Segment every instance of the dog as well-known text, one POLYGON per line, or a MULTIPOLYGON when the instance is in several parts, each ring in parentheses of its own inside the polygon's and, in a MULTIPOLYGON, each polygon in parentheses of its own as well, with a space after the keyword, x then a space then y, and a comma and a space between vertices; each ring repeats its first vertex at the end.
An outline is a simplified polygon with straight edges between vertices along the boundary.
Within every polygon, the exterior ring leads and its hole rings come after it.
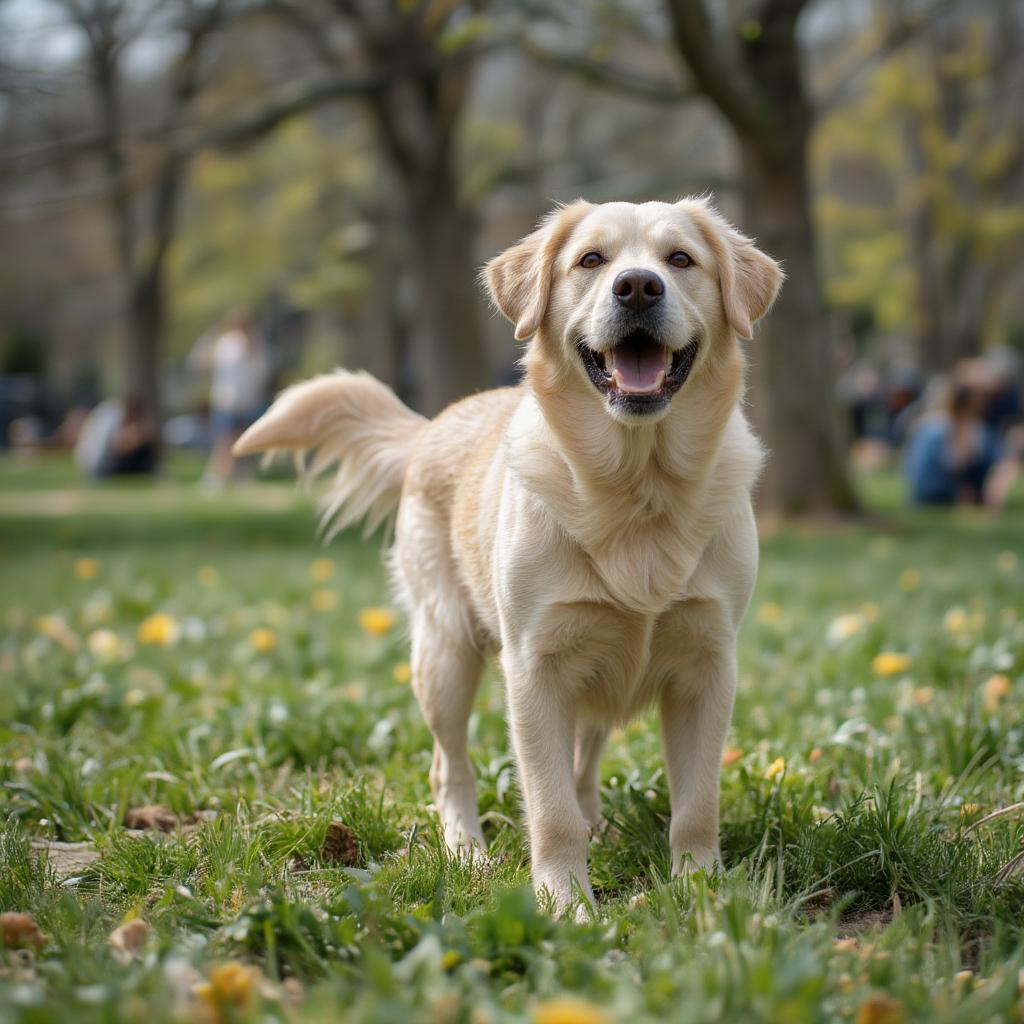
POLYGON ((534 888, 562 912, 594 903, 586 868, 588 840, 600 821, 599 762, 610 729, 655 703, 659 707, 671 806, 669 841, 673 874, 719 862, 719 766, 736 690, 736 635, 755 581, 759 549, 750 497, 763 461, 763 450, 744 417, 745 361, 740 343, 774 302, 782 280, 781 268, 699 197, 673 203, 572 203, 554 210, 535 231, 490 261, 481 272, 494 303, 526 346, 522 385, 467 396, 430 421, 404 406, 389 388, 366 374, 337 371, 289 388, 236 443, 235 455, 292 449, 313 476, 338 465, 324 511, 336 530, 365 519, 370 529, 394 515, 393 577, 411 628, 412 686, 435 742, 429 778, 446 843, 453 851, 484 846, 466 730, 485 655, 498 651, 506 686, 510 731, 525 810, 534 888))

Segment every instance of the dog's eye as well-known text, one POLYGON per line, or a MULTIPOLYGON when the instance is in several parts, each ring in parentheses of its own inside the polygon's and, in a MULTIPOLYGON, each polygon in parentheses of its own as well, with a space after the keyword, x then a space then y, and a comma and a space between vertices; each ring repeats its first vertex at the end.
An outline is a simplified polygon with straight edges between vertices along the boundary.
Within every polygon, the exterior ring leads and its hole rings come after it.
POLYGON ((579 261, 579 266, 586 269, 594 269, 606 262, 599 252, 591 251, 583 255, 579 261))
POLYGON ((669 256, 668 260, 669 264, 677 268, 685 268, 691 266, 693 262, 692 258, 686 252, 680 251, 676 251, 669 256))

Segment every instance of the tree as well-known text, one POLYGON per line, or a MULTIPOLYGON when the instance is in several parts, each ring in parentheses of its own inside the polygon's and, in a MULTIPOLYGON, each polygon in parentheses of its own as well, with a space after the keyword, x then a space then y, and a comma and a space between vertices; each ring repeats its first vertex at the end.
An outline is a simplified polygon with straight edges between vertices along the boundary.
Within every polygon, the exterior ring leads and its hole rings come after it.
POLYGON ((188 167, 188 154, 169 142, 185 123, 198 93, 203 46, 225 18, 225 0, 177 0, 172 4, 157 0, 145 4, 128 0, 52 0, 86 43, 86 68, 99 134, 89 147, 101 158, 125 314, 124 390, 157 422, 161 411, 161 358, 166 319, 164 274, 188 167), (138 173, 132 150, 133 137, 125 115, 125 51, 159 20, 164 29, 181 34, 183 42, 167 71, 163 110, 157 131, 164 144, 158 144, 144 175, 148 187, 138 190, 132 176, 138 173))
MULTIPOLYGON (((1002 308, 1012 273, 1024 249, 1024 139, 1018 129, 1023 21, 1006 0, 986 0, 982 9, 952 8, 918 26, 908 44, 878 63, 862 92, 838 105, 819 125, 815 147, 823 182, 817 206, 818 220, 828 247, 830 300, 838 307, 868 312, 878 328, 914 337, 917 362, 928 372, 948 372, 959 360, 979 354, 985 342, 1005 340, 1009 324, 1002 308)), ((869 41, 914 24, 903 5, 879 5, 861 36, 869 41)))
POLYGON ((457 155, 458 126, 467 99, 476 57, 483 51, 477 40, 487 29, 478 12, 479 4, 442 2, 383 4, 353 0, 337 0, 332 7, 271 0, 265 6, 304 37, 322 64, 334 73, 356 67, 375 84, 358 95, 375 128, 381 156, 395 186, 408 234, 406 263, 416 287, 417 322, 412 350, 419 390, 418 406, 433 415, 451 401, 486 385, 489 377, 482 342, 482 304, 476 290, 475 215, 462 193, 457 155))
POLYGON ((860 507, 848 474, 833 397, 833 362, 817 261, 815 234, 811 216, 808 153, 815 112, 802 78, 797 22, 807 0, 759 0, 739 25, 715 23, 701 0, 666 0, 676 45, 697 86, 717 108, 734 130, 739 148, 744 226, 765 250, 783 263, 787 279, 776 307, 759 331, 755 364, 758 425, 772 453, 760 496, 761 506, 783 514, 852 514, 860 507))

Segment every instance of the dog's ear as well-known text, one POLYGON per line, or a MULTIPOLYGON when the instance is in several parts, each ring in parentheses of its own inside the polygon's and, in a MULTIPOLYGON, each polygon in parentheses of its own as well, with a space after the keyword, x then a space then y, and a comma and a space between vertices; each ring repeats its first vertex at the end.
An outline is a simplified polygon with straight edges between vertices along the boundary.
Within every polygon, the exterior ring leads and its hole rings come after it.
POLYGON ((784 275, 778 263, 759 249, 706 203, 696 217, 700 229, 716 260, 723 306, 728 322, 738 336, 746 340, 751 339, 753 324, 766 314, 777 297, 784 275))
POLYGON ((486 264, 481 275, 495 305, 515 326, 514 335, 517 341, 528 339, 540 328, 548 307, 554 262, 569 233, 591 206, 578 199, 575 203, 559 208, 545 218, 536 230, 486 264))

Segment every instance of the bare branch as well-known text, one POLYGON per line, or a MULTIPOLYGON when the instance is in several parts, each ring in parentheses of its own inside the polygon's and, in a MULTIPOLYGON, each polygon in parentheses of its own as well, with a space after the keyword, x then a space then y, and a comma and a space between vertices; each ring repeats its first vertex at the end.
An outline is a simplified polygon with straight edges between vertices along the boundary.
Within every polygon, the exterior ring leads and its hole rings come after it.
POLYGON ((556 71, 564 71, 574 74, 591 85, 624 95, 658 104, 674 105, 690 101, 700 95, 699 91, 665 79, 659 79, 635 73, 631 70, 593 59, 585 55, 546 48, 528 39, 521 41, 523 51, 538 64, 556 71))
POLYGON ((716 37, 703 0, 668 0, 667 4, 677 46, 698 86, 742 135, 760 134, 764 126, 763 117, 759 116, 761 104, 743 69, 716 37))

